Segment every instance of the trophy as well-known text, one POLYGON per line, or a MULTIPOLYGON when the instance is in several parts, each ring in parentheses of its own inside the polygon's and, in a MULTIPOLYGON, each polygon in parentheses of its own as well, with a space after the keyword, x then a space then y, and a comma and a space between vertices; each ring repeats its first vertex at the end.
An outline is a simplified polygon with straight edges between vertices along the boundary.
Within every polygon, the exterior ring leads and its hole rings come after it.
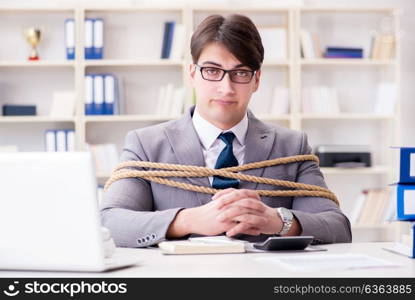
POLYGON ((29 54, 28 60, 32 61, 39 60, 39 56, 36 47, 39 44, 41 36, 41 32, 40 29, 31 27, 33 28, 28 28, 24 31, 24 35, 31 46, 30 56, 29 54))

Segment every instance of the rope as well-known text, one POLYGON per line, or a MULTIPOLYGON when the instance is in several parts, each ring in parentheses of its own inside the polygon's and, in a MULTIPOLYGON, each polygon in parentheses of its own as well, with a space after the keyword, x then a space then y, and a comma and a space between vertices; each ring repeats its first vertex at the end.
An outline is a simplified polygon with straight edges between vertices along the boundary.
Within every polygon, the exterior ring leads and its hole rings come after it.
POLYGON ((334 193, 327 189, 319 186, 288 181, 254 176, 238 173, 234 173, 247 170, 304 161, 312 161, 319 162, 318 158, 314 155, 298 155, 296 156, 286 157, 256 162, 234 167, 215 169, 197 166, 173 164, 148 162, 144 161, 129 161, 121 163, 114 169, 111 176, 105 185, 104 190, 107 191, 110 185, 115 181, 126 178, 141 178, 162 184, 186 190, 209 194, 214 194, 221 190, 208 187, 200 186, 166 179, 163 177, 209 177, 214 175, 246 181, 290 188, 295 190, 284 191, 266 190, 256 190, 260 196, 285 197, 305 196, 312 197, 321 197, 329 199, 339 205, 339 202, 334 193), (133 167, 163 169, 169 171, 160 171, 148 170, 140 171, 129 169, 133 167))

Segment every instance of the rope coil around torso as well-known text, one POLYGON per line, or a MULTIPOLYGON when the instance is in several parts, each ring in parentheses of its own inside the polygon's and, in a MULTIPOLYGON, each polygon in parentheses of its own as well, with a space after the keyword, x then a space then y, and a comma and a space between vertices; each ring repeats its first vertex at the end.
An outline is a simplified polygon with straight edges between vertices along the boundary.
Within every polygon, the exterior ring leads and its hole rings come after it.
POLYGON ((118 180, 126 178, 141 178, 162 184, 186 190, 210 194, 214 194, 221 190, 209 187, 199 186, 167 179, 164 177, 209 177, 214 175, 247 181, 291 188, 296 190, 256 190, 260 196, 279 197, 294 197, 298 196, 319 197, 330 199, 339 205, 339 202, 334 193, 327 189, 319 186, 276 179, 266 178, 238 173, 246 170, 284 164, 306 161, 314 161, 319 162, 318 158, 314 155, 299 155, 280 158, 245 164, 240 166, 218 169, 213 169, 205 167, 186 165, 162 163, 158 163, 143 161, 129 161, 121 163, 114 169, 111 176, 105 185, 104 190, 106 191, 112 183, 118 180), (158 169, 162 169, 165 171, 155 170, 133 170, 134 167, 158 169))

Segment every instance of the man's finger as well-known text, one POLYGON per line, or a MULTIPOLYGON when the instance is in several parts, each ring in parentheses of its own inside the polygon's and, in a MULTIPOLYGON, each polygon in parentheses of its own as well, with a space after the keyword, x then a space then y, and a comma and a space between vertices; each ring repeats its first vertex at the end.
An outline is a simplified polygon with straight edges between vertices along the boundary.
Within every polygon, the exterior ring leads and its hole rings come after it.
POLYGON ((242 190, 235 190, 216 198, 217 201, 219 201, 219 205, 218 209, 220 209, 224 206, 244 198, 251 198, 255 200, 260 201, 260 198, 256 192, 254 191, 249 190, 245 189, 240 189, 242 190))
POLYGON ((251 198, 245 198, 235 202, 231 203, 221 207, 222 210, 225 210, 233 206, 238 206, 261 212, 265 212, 266 208, 266 206, 261 202, 251 198))
POLYGON ((214 200, 221 196, 229 193, 236 190, 235 188, 230 188, 222 190, 221 190, 215 194, 213 195, 211 199, 214 200))
POLYGON ((243 223, 239 223, 225 233, 229 238, 238 234, 243 234, 258 235, 261 233, 259 229, 251 226, 249 224, 243 223))

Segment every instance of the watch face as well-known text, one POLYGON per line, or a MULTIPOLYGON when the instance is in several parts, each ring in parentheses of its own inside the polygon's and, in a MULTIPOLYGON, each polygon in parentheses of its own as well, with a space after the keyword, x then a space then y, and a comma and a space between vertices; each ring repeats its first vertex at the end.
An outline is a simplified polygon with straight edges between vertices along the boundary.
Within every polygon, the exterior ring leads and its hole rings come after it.
POLYGON ((289 210, 283 207, 282 206, 280 210, 283 217, 284 221, 288 221, 292 220, 293 216, 292 212, 289 210))

